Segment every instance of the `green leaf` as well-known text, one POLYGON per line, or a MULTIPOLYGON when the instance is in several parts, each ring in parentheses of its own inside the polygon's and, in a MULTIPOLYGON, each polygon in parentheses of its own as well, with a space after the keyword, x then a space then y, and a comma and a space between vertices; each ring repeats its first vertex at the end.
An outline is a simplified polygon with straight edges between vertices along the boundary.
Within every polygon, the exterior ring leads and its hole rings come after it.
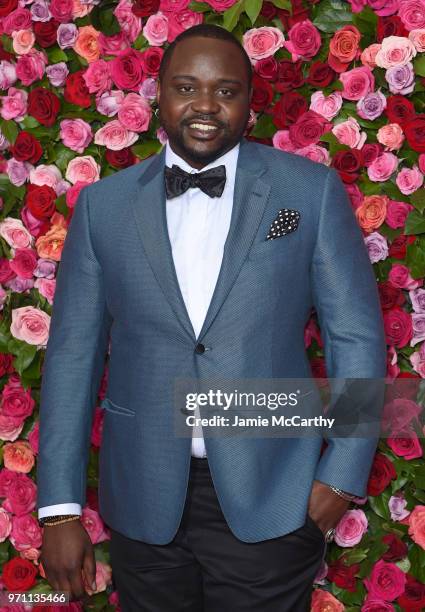
POLYGON ((9 550, 10 546, 9 541, 5 541, 0 543, 0 565, 4 565, 9 559, 9 550))
POLYGON ((369 496, 368 499, 370 505, 373 511, 380 517, 386 520, 390 520, 390 514, 388 506, 388 502, 391 495, 390 491, 385 491, 380 495, 375 497, 373 496, 369 496))
POLYGON ((407 245, 406 251, 406 264, 408 267, 413 278, 418 279, 425 277, 425 250, 415 243, 407 245))
POLYGON ((273 122, 273 119, 271 115, 263 114, 258 119, 256 123, 249 134, 258 138, 268 138, 273 136, 276 131, 276 127, 273 122))
POLYGON ((278 8, 287 10, 292 16, 292 5, 291 0, 271 0, 271 3, 278 8))
POLYGON ((414 71, 417 76, 425 77, 425 55, 421 54, 413 60, 414 71))
POLYGON ((421 188, 411 194, 410 198, 410 202, 416 209, 422 213, 425 209, 425 188, 421 188))
POLYGON ((15 121, 2 119, 0 123, 0 129, 3 134, 11 144, 14 144, 19 131, 19 129, 15 121))
POLYGON ((361 12, 352 15, 352 21, 353 25, 357 27, 360 32, 364 35, 371 35, 376 34, 376 30, 378 22, 378 16, 369 6, 365 6, 361 12))
POLYGON ((321 31, 330 33, 334 33, 345 25, 352 24, 353 20, 353 16, 350 4, 341 0, 325 0, 318 5, 317 6, 317 12, 316 16, 313 20, 313 24, 321 31))
POLYGON ((425 583, 425 551, 419 548, 419 546, 414 543, 408 553, 408 558, 411 563, 411 567, 409 573, 416 577, 420 583, 425 583))
POLYGON ((212 7, 208 4, 204 2, 200 2, 192 1, 188 6, 188 8, 194 12, 198 12, 202 13, 204 12, 211 11, 212 7))
POLYGON ((415 485, 420 489, 425 490, 425 465, 421 465, 421 466, 417 468, 414 472, 413 480, 415 485))
POLYGON ((263 0, 245 0, 245 6, 244 4, 245 11, 251 21, 251 23, 253 26, 262 8, 263 0))
POLYGON ((68 57, 68 56, 63 50, 58 47, 54 48, 51 48, 47 49, 47 55, 49 60, 49 64, 53 64, 61 62, 67 62, 69 58, 68 57))
POLYGON ((161 144, 156 140, 151 141, 147 140, 147 141, 140 143, 142 144, 133 145, 131 148, 132 152, 139 158, 144 159, 148 157, 153 154, 157 153, 161 148, 161 144))
POLYGON ((38 348, 34 345, 30 345, 25 343, 21 343, 25 345, 21 347, 13 363, 14 367, 21 376, 25 370, 29 367, 35 356, 38 348))
POLYGON ((29 115, 26 115, 22 121, 21 120, 20 124, 24 129, 37 127, 41 125, 35 118, 29 115))
POLYGON ((235 27, 242 12, 244 8, 244 0, 240 0, 232 6, 223 13, 223 27, 229 31, 232 31, 235 27))
POLYGON ((417 210, 412 210, 407 217, 406 222, 404 233, 407 235, 413 235, 425 233, 425 217, 420 214, 417 210))

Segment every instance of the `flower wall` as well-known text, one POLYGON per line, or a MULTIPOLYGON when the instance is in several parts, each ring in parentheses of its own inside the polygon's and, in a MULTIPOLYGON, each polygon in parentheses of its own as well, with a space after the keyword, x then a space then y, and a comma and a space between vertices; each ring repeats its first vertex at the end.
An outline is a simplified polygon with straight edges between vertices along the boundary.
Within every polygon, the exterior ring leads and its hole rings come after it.
MULTIPOLYGON (((312 606, 313 611, 419 611, 425 608, 425 492, 424 431, 421 420, 425 358, 425 188, 425 0, 235 0, 128 0, 100 2, 95 0, 0 0, 0 461, 0 589, 46 595, 50 589, 38 561, 42 535, 35 516, 39 389, 55 290, 55 279, 68 226, 79 192, 84 186, 157 153, 167 139, 154 113, 157 75, 164 48, 183 30, 201 22, 221 24, 242 41, 255 69, 251 117, 247 137, 335 168, 343 179, 374 267, 382 303, 388 347, 388 381, 391 388, 384 412, 389 434, 380 440, 369 481, 367 498, 356 500, 337 526, 335 542, 329 545, 325 561, 316 578, 312 606), (404 383, 399 394, 396 383, 404 383)), ((101 441, 103 412, 97 405, 92 430, 87 501, 82 520, 95 546, 98 592, 91 594, 90 610, 119 610, 118 594, 113 590, 108 550, 109 532, 99 516, 97 498, 98 452, 101 441)), ((314 311, 304 334, 315 377, 326 376, 320 331, 314 311)), ((108 372, 106 363, 98 401, 104 398, 108 372)), ((78 610, 82 606, 76 602, 67 609, 78 610)))

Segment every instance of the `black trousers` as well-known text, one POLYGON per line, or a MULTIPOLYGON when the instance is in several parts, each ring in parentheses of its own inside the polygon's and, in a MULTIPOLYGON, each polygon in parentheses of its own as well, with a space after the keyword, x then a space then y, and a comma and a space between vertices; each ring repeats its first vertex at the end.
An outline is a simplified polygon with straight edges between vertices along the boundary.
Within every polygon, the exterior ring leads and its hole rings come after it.
POLYGON ((188 493, 181 523, 173 541, 165 545, 153 545, 129 538, 111 529, 110 554, 114 585, 118 591, 122 612, 310 612, 313 582, 326 552, 326 543, 321 530, 309 516, 302 527, 283 536, 256 543, 245 543, 235 537, 228 527, 216 496, 207 460, 192 458, 188 493))

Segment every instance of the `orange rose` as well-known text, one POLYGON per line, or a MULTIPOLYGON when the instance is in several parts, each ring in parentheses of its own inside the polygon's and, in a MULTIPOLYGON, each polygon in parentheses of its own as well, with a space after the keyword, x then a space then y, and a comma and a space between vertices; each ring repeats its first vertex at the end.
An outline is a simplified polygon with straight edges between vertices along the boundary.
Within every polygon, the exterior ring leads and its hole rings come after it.
POLYGON ((335 598, 330 592, 319 589, 315 589, 313 593, 312 600, 311 612, 343 612, 345 609, 344 605, 335 598))
POLYGON ((425 550, 425 505, 417 505, 412 511, 408 517, 409 523, 409 534, 414 542, 420 546, 421 548, 425 550))
POLYGON ((389 200, 387 196, 373 195, 369 196, 365 196, 362 203, 355 211, 358 222, 361 228, 367 232, 371 232, 379 227, 384 222, 386 215, 388 202, 389 200))
POLYGON ((332 68, 338 72, 342 72, 346 70, 350 62, 357 57, 359 49, 359 44, 361 35, 358 29, 354 26, 350 25, 346 25, 335 33, 330 42, 329 47, 329 51, 328 62, 332 68))
POLYGON ((67 232, 65 228, 54 224, 48 232, 37 239, 35 244, 38 256, 43 258, 52 259, 56 261, 60 261, 63 247, 67 232))
POLYGON ((19 441, 5 444, 3 448, 3 454, 4 466, 8 469, 17 472, 27 473, 30 472, 35 462, 34 455, 29 442, 22 440, 17 440, 19 441))
POLYGON ((91 25, 80 27, 77 39, 74 45, 74 50, 89 63, 99 59, 100 51, 98 43, 99 32, 91 25))

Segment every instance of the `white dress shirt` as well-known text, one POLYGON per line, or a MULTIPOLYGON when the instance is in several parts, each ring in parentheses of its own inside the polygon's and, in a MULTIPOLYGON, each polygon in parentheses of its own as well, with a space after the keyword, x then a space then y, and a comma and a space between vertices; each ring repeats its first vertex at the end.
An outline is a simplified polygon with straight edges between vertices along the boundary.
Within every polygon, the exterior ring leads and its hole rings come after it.
MULTIPOLYGON (((166 201, 166 217, 174 264, 183 299, 196 336, 198 337, 208 309, 220 270, 224 246, 230 225, 233 203, 233 198, 236 170, 239 151, 239 143, 225 154, 199 170, 192 167, 174 152, 167 141, 165 153, 165 164, 169 167, 176 164, 186 171, 192 173, 206 170, 222 164, 226 165, 226 184, 221 197, 211 198, 198 188, 191 188, 181 195, 166 201)), ((61 514, 81 514, 81 505, 74 503, 63 503, 39 508, 38 514, 39 518, 61 514)), ((192 436, 191 455, 198 457, 206 457, 204 438, 192 436)), ((199 410, 195 409, 195 415, 199 415, 199 410)))

